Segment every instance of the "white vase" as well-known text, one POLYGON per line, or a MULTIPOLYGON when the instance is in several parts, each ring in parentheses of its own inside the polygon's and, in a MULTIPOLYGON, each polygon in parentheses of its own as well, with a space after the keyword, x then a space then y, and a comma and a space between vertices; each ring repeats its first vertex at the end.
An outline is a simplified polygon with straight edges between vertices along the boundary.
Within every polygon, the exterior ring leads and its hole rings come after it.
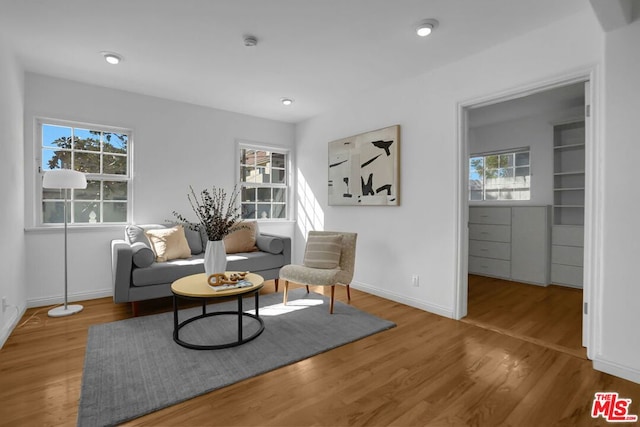
POLYGON ((204 258, 204 266, 207 277, 216 273, 225 273, 227 262, 225 246, 223 240, 212 241, 207 241, 204 258))

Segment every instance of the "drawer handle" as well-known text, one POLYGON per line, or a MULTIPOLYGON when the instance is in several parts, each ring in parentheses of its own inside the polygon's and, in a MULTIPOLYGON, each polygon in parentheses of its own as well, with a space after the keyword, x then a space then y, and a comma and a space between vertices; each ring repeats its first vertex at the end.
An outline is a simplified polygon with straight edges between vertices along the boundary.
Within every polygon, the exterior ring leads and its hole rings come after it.
POLYGON ((480 251, 488 252, 489 250, 485 248, 479 250, 482 250, 480 251))
POLYGON ((490 233, 486 231, 482 231, 482 232, 479 233, 482 234, 486 234, 484 235, 489 234, 490 234, 490 233))
POLYGON ((485 218, 489 217, 489 215, 480 215, 480 217, 485 218))

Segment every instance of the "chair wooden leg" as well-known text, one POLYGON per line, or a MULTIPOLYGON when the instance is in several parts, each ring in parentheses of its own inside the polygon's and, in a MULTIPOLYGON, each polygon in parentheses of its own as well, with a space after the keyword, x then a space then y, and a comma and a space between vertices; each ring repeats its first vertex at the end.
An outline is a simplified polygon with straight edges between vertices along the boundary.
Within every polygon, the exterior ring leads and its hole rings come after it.
POLYGON ((310 293, 310 290, 308 285, 307 284, 306 289, 307 293, 310 293))
POLYGON ((348 299, 350 302, 351 298, 350 291, 350 287, 348 284, 346 287, 348 299))
POLYGON ((332 287, 331 285, 331 290, 330 307, 330 314, 333 314, 334 304, 335 286, 334 284, 332 287))
POLYGON ((277 277, 275 280, 274 278, 275 284, 275 292, 278 292, 279 279, 277 277))
POLYGON ((284 280, 283 297, 283 305, 287 305, 288 289, 289 282, 286 280, 284 280))

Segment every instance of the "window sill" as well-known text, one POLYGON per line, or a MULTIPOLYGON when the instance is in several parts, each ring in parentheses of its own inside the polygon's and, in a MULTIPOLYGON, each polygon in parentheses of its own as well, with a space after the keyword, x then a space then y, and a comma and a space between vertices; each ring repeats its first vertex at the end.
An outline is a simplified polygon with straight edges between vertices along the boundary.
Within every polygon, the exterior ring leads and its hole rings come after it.
MULTIPOLYGON (((107 232, 114 231, 122 231, 127 224, 101 224, 99 225, 84 225, 80 226, 76 225, 68 225, 67 229, 69 233, 74 233, 88 231, 92 232, 101 231, 107 232)), ((29 227, 24 229, 25 233, 44 234, 57 232, 64 229, 64 224, 59 225, 29 227)))

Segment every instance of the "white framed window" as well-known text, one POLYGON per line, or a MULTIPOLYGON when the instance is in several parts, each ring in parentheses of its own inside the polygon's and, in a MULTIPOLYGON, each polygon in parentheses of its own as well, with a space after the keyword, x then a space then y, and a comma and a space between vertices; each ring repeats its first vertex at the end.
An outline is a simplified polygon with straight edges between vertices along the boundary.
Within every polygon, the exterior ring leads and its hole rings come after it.
POLYGON ((531 171, 530 150, 527 148, 513 149, 506 151, 477 154, 471 155, 469 161, 469 201, 530 200, 531 186, 531 171))
POLYGON ((238 169, 241 210, 242 219, 279 220, 288 219, 289 205, 289 189, 290 155, 288 150, 274 147, 258 145, 247 142, 240 142, 238 146, 239 158, 238 169))
POLYGON ((131 163, 130 158, 132 138, 132 130, 91 124, 47 119, 36 119, 36 141, 39 146, 37 163, 40 178, 37 182, 38 206, 40 206, 39 225, 60 224, 64 222, 64 190, 42 188, 42 177, 46 171, 57 169, 71 169, 86 173, 87 189, 68 190, 67 220, 69 224, 120 224, 128 222, 131 202, 131 163))

